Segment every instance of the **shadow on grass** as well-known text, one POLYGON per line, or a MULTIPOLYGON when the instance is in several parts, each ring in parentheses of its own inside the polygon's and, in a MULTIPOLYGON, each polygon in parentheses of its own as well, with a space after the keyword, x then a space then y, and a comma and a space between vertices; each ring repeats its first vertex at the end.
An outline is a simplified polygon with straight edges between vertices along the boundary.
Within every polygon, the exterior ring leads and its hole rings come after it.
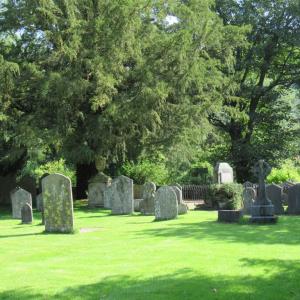
POLYGON ((83 299, 87 300, 102 299, 120 299, 124 300, 151 299, 159 300, 166 299, 193 299, 209 300, 213 299, 236 300, 250 299, 279 300, 295 300, 300 298, 300 290, 298 284, 300 277, 300 271, 299 264, 294 261, 287 261, 281 264, 277 261, 262 260, 257 263, 259 267, 266 265, 272 267, 278 271, 264 276, 247 276, 242 274, 238 276, 229 276, 225 277, 221 275, 210 277, 196 273, 195 270, 187 269, 182 269, 175 273, 160 276, 156 276, 146 279, 141 279, 129 276, 120 276, 106 277, 102 281, 91 284, 74 286, 65 289, 61 292, 54 295, 40 293, 36 293, 29 288, 10 290, 0 293, 0 299, 22 299, 26 300, 37 299, 83 299))
POLYGON ((279 223, 275 225, 266 225, 232 224, 220 223, 216 221, 205 221, 197 223, 180 223, 175 224, 169 223, 167 227, 164 226, 159 228, 144 229, 135 233, 138 235, 144 236, 146 235, 164 237, 189 238, 212 240, 242 243, 261 244, 275 244, 300 245, 300 224, 300 217, 287 216, 282 218, 279 223))

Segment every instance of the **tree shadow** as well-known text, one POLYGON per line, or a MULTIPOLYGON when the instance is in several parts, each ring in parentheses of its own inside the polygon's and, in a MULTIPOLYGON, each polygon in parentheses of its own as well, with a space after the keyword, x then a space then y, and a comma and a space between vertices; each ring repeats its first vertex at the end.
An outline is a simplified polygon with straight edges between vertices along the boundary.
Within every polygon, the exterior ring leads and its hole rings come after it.
POLYGON ((295 245, 300 244, 300 235, 295 233, 300 232, 300 217, 285 216, 287 217, 281 217, 279 224, 273 225, 274 224, 267 225, 238 224, 220 223, 216 221, 205 221, 197 223, 169 223, 167 227, 166 226, 158 228, 143 229, 135 233, 138 235, 147 235, 163 237, 189 238, 193 238, 201 240, 205 239, 208 240, 256 244, 280 244, 295 245))
POLYGON ((208 276, 198 273, 192 269, 182 269, 170 274, 159 276, 149 274, 149 278, 141 278, 123 275, 107 277, 100 281, 92 284, 80 285, 69 287, 54 295, 35 292, 28 287, 24 288, 4 291, 0 293, 0 299, 15 299, 32 300, 47 299, 51 300, 58 299, 80 299, 89 300, 100 299, 111 300, 115 299, 128 300, 152 299, 159 300, 171 299, 174 300, 180 299, 222 300, 252 300, 256 299, 273 300, 295 300, 300 298, 300 291, 298 284, 300 277, 300 272, 299 264, 294 261, 285 262, 281 264, 276 261, 263 260, 258 264, 267 265, 270 267, 276 268, 277 272, 263 276, 247 276, 242 274, 238 276, 221 276, 223 275, 208 276))

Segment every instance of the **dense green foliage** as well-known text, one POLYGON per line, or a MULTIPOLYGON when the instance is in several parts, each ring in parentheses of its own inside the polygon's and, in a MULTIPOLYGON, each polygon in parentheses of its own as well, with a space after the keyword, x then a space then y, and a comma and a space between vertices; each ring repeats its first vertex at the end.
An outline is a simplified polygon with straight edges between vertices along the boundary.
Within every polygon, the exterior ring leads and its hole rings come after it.
POLYGON ((299 161, 296 165, 294 162, 290 161, 286 161, 277 168, 273 168, 271 172, 267 178, 267 182, 272 183, 283 183, 287 181, 300 182, 300 166, 299 161))
POLYGON ((242 198, 243 186, 240 184, 236 183, 232 183, 230 184, 215 184, 210 186, 209 189, 208 198, 206 201, 208 205, 216 209, 241 209, 242 205, 242 198))

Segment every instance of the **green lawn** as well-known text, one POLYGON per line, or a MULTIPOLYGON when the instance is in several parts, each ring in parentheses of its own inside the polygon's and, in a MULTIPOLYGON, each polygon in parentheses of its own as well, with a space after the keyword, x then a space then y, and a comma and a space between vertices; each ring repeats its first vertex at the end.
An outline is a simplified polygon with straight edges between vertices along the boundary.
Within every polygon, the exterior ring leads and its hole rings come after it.
POLYGON ((281 216, 278 224, 265 226, 254 225, 220 224, 216 222, 217 212, 193 211, 174 220, 162 222, 153 222, 153 217, 135 216, 110 216, 108 210, 90 210, 84 207, 75 208, 75 223, 78 233, 69 235, 59 234, 43 234, 44 227, 40 225, 39 214, 35 214, 34 225, 20 225, 20 221, 10 219, 10 214, 0 211, 0 299, 156 299, 221 299, 232 300, 251 299, 269 300, 300 299, 300 217, 281 216))

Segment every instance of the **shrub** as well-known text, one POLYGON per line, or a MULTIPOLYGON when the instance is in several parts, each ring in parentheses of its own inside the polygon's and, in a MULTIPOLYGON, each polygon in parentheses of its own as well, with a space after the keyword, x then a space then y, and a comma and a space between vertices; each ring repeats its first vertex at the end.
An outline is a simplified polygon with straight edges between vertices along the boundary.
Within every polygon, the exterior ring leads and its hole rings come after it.
POLYGON ((267 178, 267 182, 270 183, 280 183, 285 182, 289 180, 297 182, 300 182, 300 169, 295 166, 292 161, 287 161, 282 164, 280 168, 273 168, 270 174, 267 178))
POLYGON ((243 186, 240 184, 234 183, 230 183, 232 184, 215 184, 211 185, 209 191, 207 204, 216 209, 227 209, 231 210, 236 209, 240 209, 242 206, 242 198, 243 186))

